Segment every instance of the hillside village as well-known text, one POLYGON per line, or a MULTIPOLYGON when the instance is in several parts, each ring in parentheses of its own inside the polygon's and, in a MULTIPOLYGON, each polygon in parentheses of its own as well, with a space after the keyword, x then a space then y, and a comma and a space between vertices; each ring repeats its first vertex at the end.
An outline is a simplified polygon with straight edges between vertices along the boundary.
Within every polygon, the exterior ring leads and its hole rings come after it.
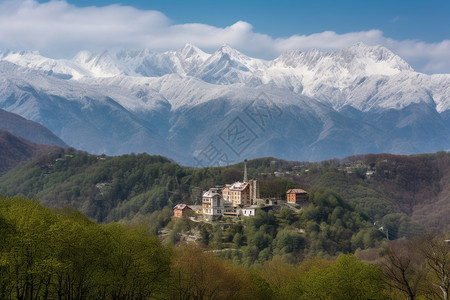
MULTIPOLYGON (((233 217, 240 217, 238 216, 250 217, 255 216, 258 210, 268 211, 274 209, 280 209, 285 206, 297 212, 308 200, 308 192, 299 188, 290 189, 286 190, 286 200, 271 198, 265 198, 260 196, 259 181, 256 179, 248 179, 247 168, 247 159, 244 162, 244 173, 243 180, 227 184, 212 187, 202 193, 202 201, 201 205, 189 205, 181 203, 174 206, 174 217, 179 218, 186 214, 197 219, 201 219, 205 221, 217 221, 226 216, 233 217)), ((361 175, 368 179, 375 175, 376 169, 374 164, 365 164, 362 160, 355 157, 353 160, 342 162, 329 160, 339 166, 336 171, 346 174, 361 173, 361 175)), ((278 170, 273 173, 259 173, 262 178, 272 175, 276 177, 289 177, 293 175, 299 176, 301 168, 305 173, 309 172, 308 164, 301 164, 292 167, 294 172, 278 170)), ((381 162, 387 163, 387 158, 381 162)), ((390 171, 384 170, 385 173, 390 171)))
POLYGON ((254 179, 249 180, 247 173, 247 159, 244 162, 244 175, 243 180, 221 186, 212 187, 208 190, 203 192, 202 197, 202 204, 200 208, 191 207, 183 203, 177 204, 174 208, 174 217, 180 218, 184 215, 191 215, 202 216, 205 221, 214 221, 219 220, 224 216, 239 217, 237 216, 251 217, 256 215, 257 210, 262 210, 266 211, 274 209, 275 207, 286 206, 290 207, 294 210, 298 210, 302 203, 306 202, 308 198, 307 192, 301 189, 290 189, 286 191, 286 201, 281 201, 281 199, 264 199, 260 197, 259 184, 258 180, 254 179))

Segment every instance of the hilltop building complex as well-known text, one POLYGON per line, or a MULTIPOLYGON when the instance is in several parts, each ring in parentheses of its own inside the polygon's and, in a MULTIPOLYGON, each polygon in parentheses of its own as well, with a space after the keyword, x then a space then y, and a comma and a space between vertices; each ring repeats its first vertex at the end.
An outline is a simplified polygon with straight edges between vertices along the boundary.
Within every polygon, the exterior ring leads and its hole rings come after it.
POLYGON ((204 192, 202 198, 203 214, 212 219, 225 215, 243 215, 242 208, 252 206, 260 196, 259 193, 259 184, 257 180, 247 180, 247 160, 244 161, 244 178, 242 182, 238 181, 232 184, 226 184, 224 188, 212 188, 204 192))

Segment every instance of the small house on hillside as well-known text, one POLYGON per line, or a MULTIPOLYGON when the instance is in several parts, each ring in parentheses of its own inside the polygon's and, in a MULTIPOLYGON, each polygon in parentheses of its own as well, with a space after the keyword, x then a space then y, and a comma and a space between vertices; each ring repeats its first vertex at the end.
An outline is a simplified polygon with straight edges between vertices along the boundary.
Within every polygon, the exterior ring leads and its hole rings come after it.
POLYGON ((299 204, 307 201, 308 197, 308 196, 307 192, 302 189, 289 189, 286 193, 286 200, 288 203, 299 204))
POLYGON ((187 213, 192 211, 192 210, 188 205, 184 204, 177 204, 174 208, 174 217, 179 218, 183 217, 183 215, 187 214, 187 213))
POLYGON ((266 212, 273 209, 273 206, 265 206, 251 205, 253 206, 244 207, 240 209, 240 214, 244 215, 242 216, 250 217, 255 216, 257 211, 260 210, 262 210, 266 212))

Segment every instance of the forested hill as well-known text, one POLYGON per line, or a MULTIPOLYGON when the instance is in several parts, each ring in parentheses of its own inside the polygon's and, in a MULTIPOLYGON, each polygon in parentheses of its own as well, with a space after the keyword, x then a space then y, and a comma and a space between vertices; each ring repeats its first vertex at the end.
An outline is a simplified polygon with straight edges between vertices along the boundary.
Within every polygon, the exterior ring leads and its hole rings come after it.
POLYGON ((0 174, 3 174, 17 165, 22 162, 30 159, 37 156, 56 150, 59 147, 50 145, 42 144, 36 144, 28 141, 23 138, 16 136, 5 130, 0 130, 0 174))
POLYGON ((440 231, 447 232, 450 228, 450 172, 450 153, 444 152, 407 156, 384 154, 373 154, 351 157, 341 161, 328 161, 312 165, 307 170, 303 169, 296 178, 296 182, 302 186, 318 186, 330 188, 338 193, 365 212, 375 221, 382 225, 389 227, 389 234, 391 239, 404 236, 409 237, 416 234, 422 230, 440 231))
MULTIPOLYGON (((294 265, 289 264, 278 255, 304 247, 302 234, 291 230, 281 229, 272 243, 277 257, 248 269, 216 257, 212 252, 198 246, 182 244, 177 247, 162 244, 160 239, 150 235, 143 226, 132 228, 113 223, 106 225, 96 224, 74 210, 52 210, 44 207, 35 201, 19 197, 9 198, 0 196, 0 253, 2 258, 0 272, 0 299, 224 299, 411 299, 446 299, 446 287, 449 271, 446 263, 450 253, 443 237, 430 236, 413 242, 402 240, 383 244, 378 253, 383 256, 373 263, 365 263, 352 254, 343 254, 335 259, 307 258, 294 265), (399 261, 408 263, 398 265, 399 261)), ((246 230, 255 231, 242 252, 250 254, 249 259, 259 253, 254 244, 260 246, 267 236, 260 232, 274 227, 273 216, 261 214, 249 219, 246 230), (261 221, 266 221, 267 216, 272 223, 261 226, 261 221)), ((330 200, 335 197, 329 194, 315 195, 314 199, 318 200, 325 196, 330 200)), ((277 221, 286 221, 290 218, 286 215, 277 217, 277 221)), ((263 249, 256 258, 264 258, 268 253, 263 249)), ((180 224, 187 219, 179 219, 175 224, 180 224)))
POLYGON ((147 154, 134 154, 111 157, 93 155, 72 149, 61 149, 33 160, 25 165, 16 168, 0 178, 0 193, 6 195, 15 195, 20 194, 30 197, 37 197, 42 204, 51 207, 73 207, 99 222, 107 222, 133 218, 137 215, 146 215, 167 206, 171 207, 176 204, 182 202, 193 203, 196 198, 200 197, 201 191, 215 184, 241 179, 241 174, 238 170, 221 168, 213 169, 194 169, 180 166, 161 156, 151 156, 147 154))
MULTIPOLYGON (((137 218, 176 204, 182 202, 189 204, 199 203, 201 192, 212 186, 243 179, 243 163, 227 167, 195 169, 181 166, 163 157, 144 154, 134 154, 112 157, 92 155, 72 149, 64 149, 37 158, 25 165, 15 168, 0 178, 0 193, 10 196, 20 194, 30 197, 37 197, 41 203, 51 207, 74 207, 99 222, 106 222, 137 218)), ((370 220, 388 226, 390 237, 410 236, 421 232, 426 225, 429 229, 448 230, 450 209, 450 154, 446 152, 411 156, 401 156, 384 154, 355 156, 342 160, 332 160, 319 163, 289 162, 272 158, 264 158, 248 161, 249 176, 260 180, 262 197, 284 197, 287 188, 300 187, 308 190, 314 187, 326 187, 342 195, 344 199, 368 216, 370 220)))
POLYGON ((272 175, 263 174, 268 166, 278 177, 275 181, 291 180, 297 185, 307 190, 315 186, 328 188, 340 194, 348 201, 370 216, 372 220, 389 228, 389 235, 391 239, 404 236, 409 237, 426 229, 436 231, 446 231, 450 230, 450 164, 450 153, 443 151, 433 154, 410 155, 412 156, 384 154, 369 154, 349 157, 341 160, 329 160, 318 163, 300 162, 289 162, 268 158, 249 161, 249 173, 251 177, 261 173, 262 184, 267 179, 261 192, 276 191, 279 195, 283 190, 277 190, 277 186, 273 184, 272 175))

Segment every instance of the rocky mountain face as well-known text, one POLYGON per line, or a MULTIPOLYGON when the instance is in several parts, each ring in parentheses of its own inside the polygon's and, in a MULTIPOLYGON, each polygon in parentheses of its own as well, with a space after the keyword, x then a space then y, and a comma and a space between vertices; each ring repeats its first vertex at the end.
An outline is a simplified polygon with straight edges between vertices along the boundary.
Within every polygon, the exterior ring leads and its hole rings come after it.
POLYGON ((0 52, 0 108, 43 124, 71 146, 94 153, 120 154, 134 152, 144 152, 165 155, 187 165, 222 165, 253 157, 272 156, 293 160, 320 160, 359 153, 380 152, 407 154, 450 149, 450 74, 429 75, 416 72, 401 58, 382 46, 370 47, 361 43, 333 53, 311 50, 306 52, 290 51, 271 61, 251 58, 226 45, 211 54, 206 53, 189 43, 183 49, 156 54, 148 50, 108 52, 97 54, 82 51, 71 60, 59 60, 44 57, 35 52, 0 52))

